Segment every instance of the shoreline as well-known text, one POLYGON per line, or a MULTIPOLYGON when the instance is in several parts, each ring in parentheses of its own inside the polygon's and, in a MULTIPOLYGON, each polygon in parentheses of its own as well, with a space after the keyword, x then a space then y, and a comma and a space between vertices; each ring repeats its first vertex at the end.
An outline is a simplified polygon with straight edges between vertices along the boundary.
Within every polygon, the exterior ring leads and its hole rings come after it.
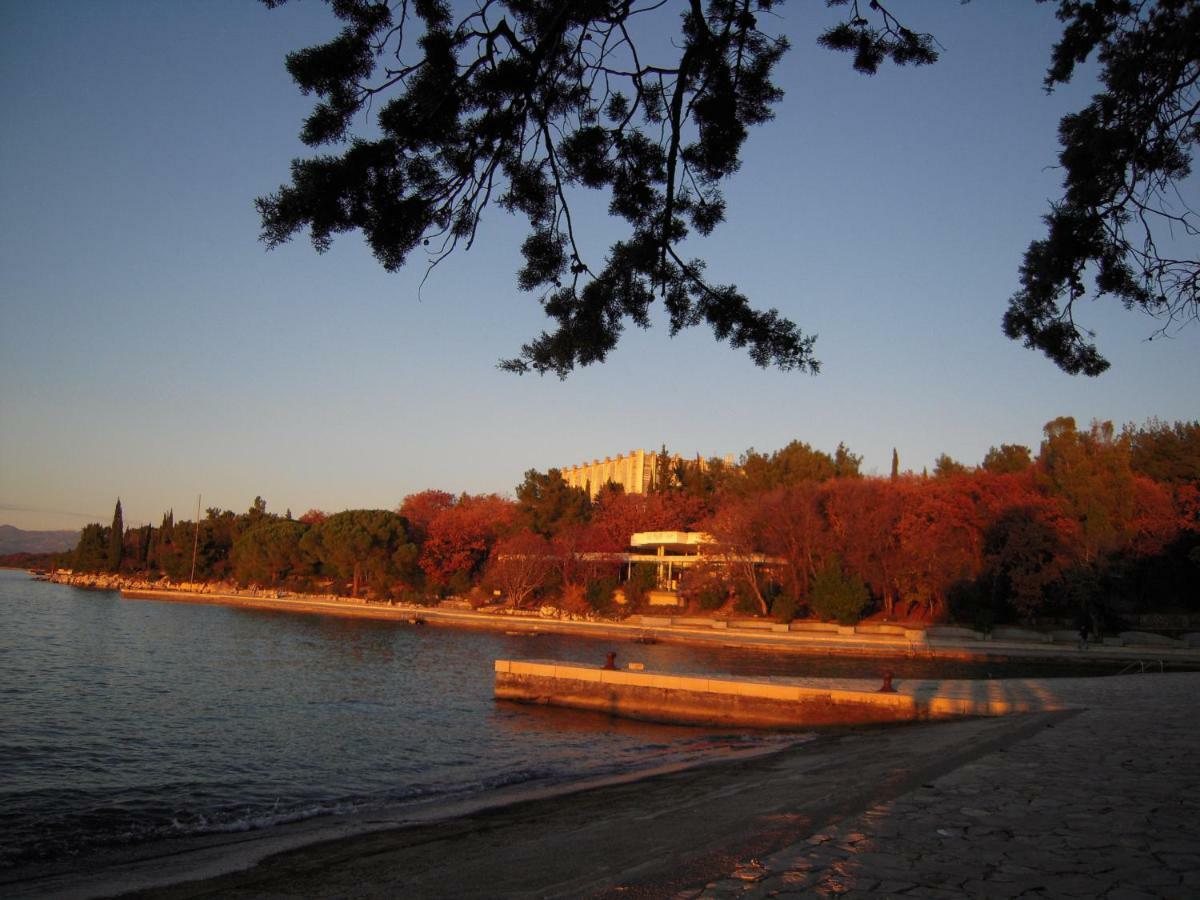
POLYGON ((101 863, 95 870, 53 872, 0 884, 18 896, 32 898, 186 898, 266 895, 288 897, 493 897, 670 896, 677 886, 701 884, 724 874, 739 857, 777 851, 793 842, 805 829, 830 824, 1075 714, 1074 710, 951 722, 845 727, 779 746, 657 768, 540 787, 516 786, 482 797, 460 798, 421 809, 328 816, 251 832, 175 839, 101 863), (625 884, 642 883, 632 894, 625 884))
POLYGON ((911 657, 967 661, 1046 660, 1081 663, 1158 660, 1184 666, 1200 666, 1200 647, 1113 646, 1097 643, 1084 650, 1072 645, 1001 640, 981 642, 943 638, 916 641, 907 637, 884 634, 811 633, 763 628, 765 621, 742 626, 735 621, 726 627, 673 624, 667 616, 633 615, 628 621, 569 619, 542 616, 535 613, 495 613, 400 604, 388 605, 344 598, 310 597, 306 595, 265 596, 155 588, 120 588, 124 599, 223 605, 270 611, 376 619, 410 624, 523 633, 553 633, 598 638, 617 638, 635 642, 660 642, 775 651, 815 655, 842 655, 878 658, 911 657))
MULTIPOLYGON (((1031 892, 1104 896, 1110 887, 1157 896, 1186 896, 1199 880, 1190 866, 1200 845, 1185 829, 1197 811, 1193 757, 1198 725, 1190 714, 1200 672, 1160 676, 1029 681, 1023 687, 1053 691, 1066 708, 1057 711, 886 727, 848 729, 753 759, 729 760, 546 796, 512 797, 510 803, 367 832, 297 841, 237 871, 196 879, 174 868, 163 887, 140 887, 119 871, 96 872, 74 886, 22 884, 23 896, 113 896, 179 900, 215 897, 517 897, 687 898, 770 897, 784 891, 858 892, 865 896, 1016 896, 1031 892)), ((178 857, 162 856, 151 867, 176 866, 178 857)))
POLYGON ((31 572, 31 577, 85 590, 116 590, 126 599, 236 606, 264 610, 389 620, 412 625, 429 625, 524 633, 547 633, 630 640, 634 642, 717 646, 812 655, 878 658, 922 658, 977 662, 1022 660, 1079 663, 1169 664, 1185 668, 1200 667, 1200 646, 1176 641, 1130 644, 1114 638, 1094 639, 1087 648, 1079 648, 1074 638, 1069 642, 1052 642, 1048 634, 1017 628, 998 629, 998 635, 982 635, 965 627, 867 623, 856 626, 813 625, 809 623, 778 624, 769 619, 733 619, 675 616, 666 608, 659 614, 631 614, 626 620, 592 619, 574 615, 547 616, 531 610, 476 611, 465 607, 427 606, 271 590, 237 591, 206 583, 169 585, 110 575, 37 575, 31 572))
POLYGON ((19 877, 0 869, 0 888, 22 898, 88 898, 173 895, 175 890, 238 877, 273 859, 295 853, 304 856, 317 847, 352 846, 379 833, 415 833, 464 819, 502 815, 512 808, 567 804, 577 795, 625 789, 651 779, 676 776, 687 778, 695 770, 742 766, 830 738, 828 734, 790 735, 782 747, 778 742, 741 749, 726 748, 696 759, 666 763, 628 772, 576 776, 549 782, 511 785, 466 795, 449 795, 430 801, 413 801, 340 814, 334 813, 241 831, 207 833, 165 838, 140 845, 91 850, 67 866, 47 861, 18 869, 19 877))

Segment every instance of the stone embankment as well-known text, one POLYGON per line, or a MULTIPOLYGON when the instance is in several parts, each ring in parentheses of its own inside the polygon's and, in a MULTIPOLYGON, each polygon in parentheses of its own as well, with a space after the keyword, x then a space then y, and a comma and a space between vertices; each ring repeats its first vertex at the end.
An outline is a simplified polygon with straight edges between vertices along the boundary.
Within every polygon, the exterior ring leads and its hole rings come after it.
POLYGON ((523 633, 572 633, 646 642, 661 641, 754 648, 774 648, 796 652, 979 659, 1003 657, 1121 661, 1134 665, 1200 665, 1200 633, 1188 633, 1177 639, 1147 632, 1121 632, 1081 647, 1075 631, 1043 631, 1012 627, 998 628, 988 634, 957 626, 919 626, 897 623, 863 623, 851 625, 805 621, 778 623, 770 620, 689 616, 631 615, 619 620, 569 614, 549 606, 534 611, 497 607, 475 610, 462 600, 445 601, 436 607, 265 589, 240 589, 229 583, 194 583, 144 580, 115 575, 75 573, 61 570, 48 576, 48 580, 77 587, 120 591, 130 599, 226 604, 304 613, 391 619, 412 623, 502 630, 523 633))

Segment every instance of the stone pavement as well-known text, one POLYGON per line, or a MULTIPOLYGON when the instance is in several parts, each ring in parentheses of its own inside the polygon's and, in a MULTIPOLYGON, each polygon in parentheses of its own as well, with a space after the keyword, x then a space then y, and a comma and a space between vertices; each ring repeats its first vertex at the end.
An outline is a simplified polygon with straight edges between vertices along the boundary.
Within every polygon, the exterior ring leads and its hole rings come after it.
POLYGON ((1200 898, 1200 673, 1041 681, 1062 702, 1079 710, 1019 742, 972 761, 892 801, 874 806, 762 860, 745 860, 725 878, 679 898, 753 898, 798 895, 820 896, 953 898, 1080 897, 1132 900, 1149 897, 1200 898))

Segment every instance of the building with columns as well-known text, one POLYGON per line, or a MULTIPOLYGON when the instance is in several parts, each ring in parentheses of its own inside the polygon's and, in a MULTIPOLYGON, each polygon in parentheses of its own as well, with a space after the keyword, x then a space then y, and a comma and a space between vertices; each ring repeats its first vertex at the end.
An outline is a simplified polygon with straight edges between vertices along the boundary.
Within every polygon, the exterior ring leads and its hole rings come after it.
MULTIPOLYGON (((561 475, 569 486, 586 490, 591 499, 595 498, 605 484, 611 482, 622 487, 626 493, 639 494, 649 493, 657 484, 660 473, 660 452, 635 449, 624 455, 586 462, 561 469, 561 475)), ((672 467, 683 458, 678 454, 671 454, 669 461, 672 467)), ((697 455, 696 464, 706 468, 707 461, 697 455)), ((732 466, 733 455, 726 455, 724 464, 732 466)))
POLYGON ((626 493, 648 493, 656 483, 659 453, 637 449, 626 455, 618 455, 614 458, 607 457, 602 461, 598 459, 561 469, 561 475, 569 486, 587 491, 593 500, 604 485, 609 482, 620 485, 626 493))

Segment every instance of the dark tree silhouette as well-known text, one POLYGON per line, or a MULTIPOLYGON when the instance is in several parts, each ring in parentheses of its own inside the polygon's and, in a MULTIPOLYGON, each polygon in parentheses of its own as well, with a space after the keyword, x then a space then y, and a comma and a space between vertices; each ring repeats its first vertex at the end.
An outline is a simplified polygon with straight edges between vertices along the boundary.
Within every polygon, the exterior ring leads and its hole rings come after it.
MULTIPOLYGON (((345 27, 330 42, 288 54, 287 68, 303 92, 319 98, 300 135, 311 148, 340 145, 340 152, 293 161, 290 183, 257 201, 266 244, 273 248, 306 229, 318 251, 328 249, 335 235, 360 229, 384 268, 397 271, 420 248, 431 267, 475 241, 483 210, 493 203, 529 221, 517 285, 536 294, 553 323, 501 368, 560 375, 607 358, 628 323, 648 328, 653 303, 663 301, 671 333, 706 322, 717 338, 747 349, 755 364, 816 373, 814 339, 773 309, 758 311, 736 287, 708 279, 703 260, 680 255, 688 234, 709 235, 725 216, 721 181, 736 171, 749 129, 767 122, 783 92, 771 79, 788 40, 771 30, 782 0, 479 0, 457 19, 445 0, 326 0, 345 27), (599 259, 571 207, 583 189, 608 191, 609 213, 626 221, 629 231, 599 259), (369 137, 352 133, 356 115, 379 109, 369 137)), ((1161 331, 1200 312, 1196 291, 1200 264, 1177 247, 1197 234, 1198 223, 1181 191, 1200 132, 1200 0, 1058 0, 1057 16, 1065 24, 1045 80, 1047 91, 1070 80, 1080 62, 1097 58, 1104 90, 1060 124, 1064 193, 1046 217, 1048 236, 1030 243, 1004 321, 1005 334, 1043 352, 1069 373, 1099 374, 1109 366, 1073 313, 1089 291, 1161 318, 1161 331)), ((871 75, 884 63, 927 65, 937 59, 933 37, 906 28, 879 0, 826 0, 847 15, 818 38, 823 47, 852 54, 854 68, 871 75)))
POLYGON ((112 523, 109 534, 109 543, 107 556, 108 570, 112 572, 119 572, 123 554, 124 529, 122 508, 119 497, 116 502, 112 523))
MULTIPOLYGON (((317 251, 326 250, 336 234, 360 229, 385 269, 398 270, 417 247, 426 249, 431 267, 475 240, 482 212, 492 202, 530 222, 518 284, 536 293, 556 329, 541 334, 500 367, 515 372, 553 372, 563 378, 576 367, 605 360, 628 321, 648 328, 652 302, 663 300, 673 333, 704 322, 734 347, 746 347, 756 365, 817 372, 812 339, 775 310, 757 311, 736 287, 707 279, 703 260, 683 258, 678 245, 693 231, 707 236, 725 216, 720 181, 737 170, 748 130, 769 120, 782 93, 772 80, 772 70, 789 43, 764 29, 778 0, 479 0, 456 21, 449 3, 436 0, 328 0, 345 27, 333 41, 289 54, 286 66, 302 91, 320 97, 300 136, 311 147, 345 144, 343 152, 293 161, 291 183, 257 201, 267 246, 277 246, 307 227, 317 251), (610 214, 625 220, 630 230, 599 262, 587 246, 571 207, 578 188, 607 190, 610 214), (351 124, 357 114, 378 105, 377 137, 353 136, 351 124), (673 35, 664 48, 654 44, 665 15, 673 35)), ((930 37, 908 30, 874 0, 860 12, 857 2, 829 0, 848 9, 848 19, 821 36, 823 46, 854 53, 854 68, 871 74, 884 62, 928 64, 936 58, 930 37)), ((262 0, 271 8, 287 0, 262 0)))
POLYGON ((1127 306, 1161 318, 1160 332, 1199 315, 1200 260, 1178 256, 1184 249, 1171 242, 1200 236, 1200 222, 1180 188, 1191 171, 1192 154, 1200 138, 1200 2, 1196 0, 1094 0, 1060 0, 1057 16, 1066 24, 1044 83, 1048 91, 1070 80, 1077 66, 1094 54, 1100 64, 1103 89, 1081 112, 1064 117, 1059 127, 1065 192, 1045 218, 1048 236, 1030 243, 1021 268, 1021 290, 1014 295, 1004 319, 1005 334, 1043 352, 1066 372, 1098 375, 1110 366, 1092 342, 1093 335, 1075 322, 1076 303, 1090 292, 1097 298, 1109 293, 1127 306))

